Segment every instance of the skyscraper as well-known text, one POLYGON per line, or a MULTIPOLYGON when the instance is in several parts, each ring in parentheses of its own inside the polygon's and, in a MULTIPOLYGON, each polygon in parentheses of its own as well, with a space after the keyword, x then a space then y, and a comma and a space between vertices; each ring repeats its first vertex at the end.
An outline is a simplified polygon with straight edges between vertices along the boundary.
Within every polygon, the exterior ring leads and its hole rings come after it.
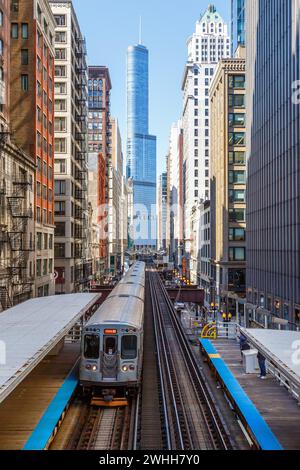
POLYGON ((300 111, 299 96, 296 92, 299 78, 300 60, 300 1, 287 0, 279 2, 252 0, 246 5, 247 25, 247 104, 247 148, 248 170, 247 205, 247 297, 256 315, 258 306, 268 311, 264 319, 270 321, 274 315, 300 324, 300 161, 299 157, 300 147, 300 111))
POLYGON ((236 50, 239 45, 245 45, 245 0, 231 0, 231 52, 233 57, 236 50))
POLYGON ((182 86, 183 96, 183 114, 182 118, 183 128, 183 163, 184 185, 184 225, 185 253, 190 265, 191 275, 193 282, 197 281, 197 255, 200 247, 192 246, 195 242, 191 228, 191 215, 194 211, 194 207, 202 201, 210 200, 210 127, 209 104, 209 87, 218 62, 222 59, 230 56, 230 39, 228 35, 228 27, 214 5, 209 5, 196 24, 196 30, 188 41, 188 58, 185 68, 182 86), (192 251, 196 256, 193 260, 192 251))
POLYGON ((137 248, 156 246, 156 136, 149 135, 149 58, 148 49, 144 46, 140 44, 128 47, 127 62, 127 177, 133 179, 134 191, 134 216, 135 226, 134 243, 137 248))

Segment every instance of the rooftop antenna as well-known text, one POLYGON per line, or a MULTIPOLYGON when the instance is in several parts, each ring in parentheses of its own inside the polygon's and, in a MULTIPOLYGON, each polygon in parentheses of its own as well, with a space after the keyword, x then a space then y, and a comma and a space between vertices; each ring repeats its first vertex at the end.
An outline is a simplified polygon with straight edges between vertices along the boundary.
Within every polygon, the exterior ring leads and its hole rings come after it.
POLYGON ((139 44, 142 45, 142 16, 140 16, 140 20, 139 31, 139 44))

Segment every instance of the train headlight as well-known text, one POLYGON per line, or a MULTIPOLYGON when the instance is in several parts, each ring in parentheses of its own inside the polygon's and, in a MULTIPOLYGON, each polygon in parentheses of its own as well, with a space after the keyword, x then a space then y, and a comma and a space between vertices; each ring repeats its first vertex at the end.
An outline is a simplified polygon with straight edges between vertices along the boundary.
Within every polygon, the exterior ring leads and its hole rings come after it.
POLYGON ((122 370, 123 372, 127 372, 128 371, 128 367, 129 366, 126 365, 122 366, 122 370))
POLYGON ((97 371, 97 366, 95 365, 92 366, 92 371, 95 372, 97 371))

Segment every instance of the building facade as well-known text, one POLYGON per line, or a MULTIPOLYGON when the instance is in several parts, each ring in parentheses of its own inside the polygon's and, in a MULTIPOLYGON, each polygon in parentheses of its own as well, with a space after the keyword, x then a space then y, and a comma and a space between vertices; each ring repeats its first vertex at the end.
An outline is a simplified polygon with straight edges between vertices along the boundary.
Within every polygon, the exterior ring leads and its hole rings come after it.
POLYGON ((111 134, 112 157, 109 166, 109 181, 108 226, 109 256, 109 267, 110 273, 114 275, 122 270, 122 260, 124 260, 124 253, 122 253, 123 246, 122 243, 122 218, 123 184, 123 161, 122 142, 117 119, 112 118, 110 119, 111 129, 111 134))
POLYGON ((247 298, 254 313, 257 308, 263 308, 268 321, 274 317, 299 324, 300 320, 300 174, 300 133, 299 78, 300 56, 300 5, 298 1, 289 0, 277 2, 252 0, 246 3, 247 31, 247 157, 248 163, 247 212, 247 298))
POLYGON ((245 0, 231 0, 231 52, 233 57, 239 45, 244 46, 246 41, 245 34, 245 0))
POLYGON ((50 1, 51 8, 56 22, 55 41, 55 181, 55 258, 56 294, 66 294, 76 292, 80 292, 87 287, 92 274, 92 260, 87 258, 88 254, 87 237, 88 212, 87 197, 87 71, 85 43, 71 0, 62 2, 58 1, 50 1))
POLYGON ((111 166, 111 153, 112 155, 111 140, 112 136, 110 118, 110 95, 112 86, 108 67, 102 66, 90 66, 88 70, 89 79, 88 84, 88 105, 89 109, 88 120, 88 150, 89 172, 94 171, 97 183, 96 188, 96 196, 94 208, 94 213, 97 214, 97 222, 100 228, 99 262, 100 278, 103 279, 105 275, 109 273, 109 251, 108 228, 109 181, 109 174, 111 166))
POLYGON ((246 146, 245 78, 245 59, 244 48, 240 48, 241 58, 223 59, 219 64, 210 91, 211 115, 211 244, 212 274, 216 299, 216 303, 223 309, 230 309, 232 301, 234 312, 236 295, 245 298, 246 288, 246 146))
POLYGON ((33 208, 35 224, 35 248, 36 252, 35 273, 35 296, 46 296, 54 293, 54 254, 53 250, 54 238, 54 94, 54 47, 55 21, 47 0, 20 0, 11 2, 11 30, 10 59, 11 63, 10 78, 10 111, 11 129, 14 140, 33 160, 37 168, 34 181, 34 204, 33 208))
MULTIPOLYGON (((230 56, 230 40, 227 25, 213 5, 209 5, 206 11, 196 24, 196 30, 188 40, 188 60, 186 65, 182 84, 183 98, 183 114, 182 118, 183 132, 184 201, 184 229, 185 257, 192 270, 197 264, 199 247, 192 246, 191 217, 193 207, 201 202, 210 199, 210 123, 209 100, 209 87, 218 62, 222 59, 230 56), (191 259, 191 251, 195 254, 197 258, 191 259)), ((197 272, 193 272, 192 276, 197 279, 197 272)))
POLYGON ((168 191, 168 172, 163 172, 160 176, 159 180, 158 193, 158 241, 157 246, 158 250, 167 251, 168 247, 168 191))
POLYGON ((172 125, 170 136, 168 160, 168 170, 169 176, 168 180, 169 186, 169 215, 170 237, 169 249, 170 259, 175 265, 177 267, 181 266, 182 262, 183 236, 183 130, 181 120, 172 125))
POLYGON ((127 178, 132 178, 134 187, 134 216, 135 228, 134 243, 137 248, 156 248, 156 242, 156 137, 149 135, 149 56, 148 49, 144 46, 140 44, 128 47, 127 60, 127 173, 127 178))

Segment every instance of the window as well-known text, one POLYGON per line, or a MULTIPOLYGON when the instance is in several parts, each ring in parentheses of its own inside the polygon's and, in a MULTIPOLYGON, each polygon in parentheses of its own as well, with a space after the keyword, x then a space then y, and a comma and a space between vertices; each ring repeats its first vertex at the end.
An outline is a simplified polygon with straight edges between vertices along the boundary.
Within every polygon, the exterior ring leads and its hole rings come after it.
POLYGON ((41 277, 41 259, 38 259, 36 265, 37 277, 41 277))
POLYGON ((232 248, 229 248, 229 260, 232 261, 245 261, 246 259, 246 249, 243 247, 236 247, 232 248))
POLYGON ((65 258, 65 244, 63 243, 55 243, 54 246, 54 257, 57 258, 65 258))
POLYGON ((66 66, 62 65, 56 65, 55 68, 55 77, 64 77, 68 76, 66 74, 66 66))
POLYGON ((2 10, 0 10, 0 26, 1 28, 4 24, 4 15, 2 10))
POLYGON ((28 39, 29 35, 28 23, 22 23, 21 29, 22 31, 22 38, 24 39, 28 39))
POLYGON ((64 117, 55 117, 55 132, 65 132, 67 130, 66 125, 66 118, 64 117))
POLYGON ((122 337, 121 346, 121 355, 122 359, 132 360, 137 358, 137 337, 133 335, 129 335, 131 336, 124 336, 122 337))
POLYGON ((55 195, 65 195, 66 193, 66 184, 65 180, 56 180, 55 183, 55 195))
POLYGON ((18 12, 19 10, 19 0, 12 0, 11 3, 11 11, 14 12, 18 12))
POLYGON ((37 235, 37 250, 40 250, 38 251, 42 250, 42 233, 38 232, 37 235))
POLYGON ((44 276, 47 275, 48 269, 48 261, 49 260, 45 259, 43 261, 43 274, 44 276))
POLYGON ((230 228, 229 231, 229 241, 245 241, 246 239, 246 233, 245 229, 241 228, 230 228))
POLYGON ((245 184, 246 180, 246 172, 244 171, 229 171, 229 184, 245 184))
POLYGON ((66 161, 61 159, 55 159, 54 165, 55 167, 55 173, 58 174, 65 174, 66 172, 66 161))
POLYGON ((245 209, 229 209, 229 221, 232 222, 245 222, 245 209))
POLYGON ((245 135, 246 134, 242 132, 234 133, 230 132, 232 133, 229 133, 229 145, 234 146, 245 146, 246 142, 245 135))
POLYGON ((229 164, 244 165, 245 165, 245 152, 241 152, 237 151, 238 152, 229 152, 229 164))
POLYGON ((66 139, 64 138, 55 138, 55 152, 58 153, 66 153, 66 139))
POLYGON ((85 335, 84 340, 84 357, 87 359, 99 359, 100 349, 100 337, 97 335, 85 335))
POLYGON ((66 94, 67 90, 67 84, 62 82, 56 82, 55 85, 55 93, 58 94, 66 94))
POLYGON ((230 75, 229 78, 229 86, 230 88, 241 89, 245 88, 245 75, 230 75))
POLYGON ((57 31, 55 34, 55 42, 58 43, 66 43, 66 32, 57 31))
POLYGON ((55 59, 58 60, 66 60, 67 56, 66 53, 66 49, 55 49, 55 59))
POLYGON ((233 95, 234 94, 229 94, 229 107, 245 107, 245 96, 241 94, 237 94, 233 95))
POLYGON ((21 87, 22 91, 27 92, 29 89, 29 81, 28 74, 22 74, 21 77, 21 87))
POLYGON ((56 201, 55 204, 55 216, 65 216, 66 214, 65 206, 65 202, 63 201, 56 201))
POLYGON ((57 26, 66 26, 66 15, 54 15, 54 16, 57 26))
POLYGON ((56 99, 55 102, 55 111, 66 111, 66 100, 64 99, 56 99))
POLYGON ((12 23, 11 28, 11 36, 13 39, 17 39, 18 37, 18 23, 12 23))
POLYGON ((245 114, 241 114, 231 113, 229 115, 229 126, 242 127, 246 126, 245 125, 245 114))
POLYGON ((245 201, 245 190, 229 190, 229 196, 230 202, 234 203, 235 202, 240 203, 244 203, 245 201))
POLYGON ((66 226, 65 222, 56 222, 55 232, 55 236, 58 237, 65 237, 66 229, 65 231, 66 226))

